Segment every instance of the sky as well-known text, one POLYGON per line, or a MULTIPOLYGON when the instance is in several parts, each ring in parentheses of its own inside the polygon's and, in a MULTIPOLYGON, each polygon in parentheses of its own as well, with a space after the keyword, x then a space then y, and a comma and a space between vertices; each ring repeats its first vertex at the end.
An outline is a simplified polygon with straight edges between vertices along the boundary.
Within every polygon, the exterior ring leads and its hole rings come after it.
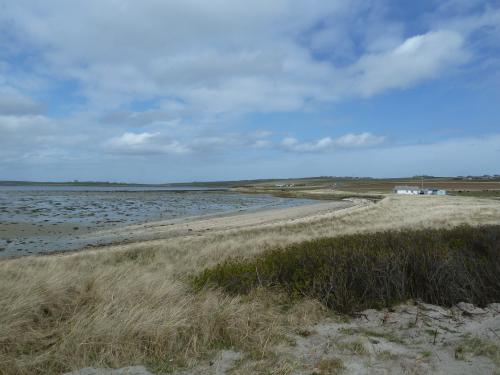
POLYGON ((441 176, 500 174, 500 1, 452 0, 393 1, 383 0, 210 0, 85 0, 0 0, 0 180, 170 182, 318 176, 354 176, 393 177, 425 174, 441 176))

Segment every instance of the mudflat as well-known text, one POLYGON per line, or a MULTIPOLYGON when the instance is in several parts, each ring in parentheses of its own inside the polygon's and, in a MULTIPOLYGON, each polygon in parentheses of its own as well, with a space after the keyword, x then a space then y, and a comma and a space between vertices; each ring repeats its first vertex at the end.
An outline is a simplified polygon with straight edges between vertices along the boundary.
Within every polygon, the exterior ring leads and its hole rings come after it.
MULTIPOLYGON (((39 187, 35 189, 27 187, 3 187, 0 191, 0 257, 12 257, 33 254, 45 254, 57 251, 75 250, 90 246, 97 246, 117 242, 134 240, 136 233, 129 226, 182 218, 231 213, 246 212, 311 204, 316 202, 308 199, 296 199, 275 197, 269 194, 250 195, 224 191, 179 190, 175 191, 165 190, 120 190, 124 187, 102 190, 97 187, 92 190, 77 190, 73 187, 39 187)), ((139 238, 143 238, 141 230, 139 238)))

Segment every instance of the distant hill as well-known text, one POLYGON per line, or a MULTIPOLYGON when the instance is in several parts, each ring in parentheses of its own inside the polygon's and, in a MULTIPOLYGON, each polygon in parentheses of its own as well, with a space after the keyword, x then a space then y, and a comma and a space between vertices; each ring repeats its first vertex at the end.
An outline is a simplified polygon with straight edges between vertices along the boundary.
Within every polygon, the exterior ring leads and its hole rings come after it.
POLYGON ((423 177, 425 181, 468 181, 472 182, 489 181, 500 181, 500 175, 467 176, 441 177, 424 175, 420 176, 391 178, 354 177, 346 176, 328 176, 289 178, 242 180, 208 181, 178 182, 174 183, 147 184, 135 183, 96 181, 78 181, 56 182, 40 182, 28 181, 0 180, 0 186, 18 186, 22 185, 35 186, 90 186, 111 187, 115 186, 158 187, 240 187, 269 184, 294 184, 297 186, 333 184, 334 183, 359 183, 363 182, 368 183, 384 182, 388 183, 407 182, 419 182, 423 177))
POLYGON ((7 180, 3 181, 0 181, 0 186, 152 186, 148 184, 121 183, 119 182, 105 182, 83 181, 61 182, 45 182, 23 181, 12 181, 7 180))

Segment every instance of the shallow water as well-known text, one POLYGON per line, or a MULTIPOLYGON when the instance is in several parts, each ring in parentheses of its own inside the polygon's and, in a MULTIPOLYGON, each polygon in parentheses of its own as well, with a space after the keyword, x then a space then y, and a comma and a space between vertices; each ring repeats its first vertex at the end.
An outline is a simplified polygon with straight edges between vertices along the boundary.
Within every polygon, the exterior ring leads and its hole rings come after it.
POLYGON ((104 188, 94 187, 33 187, 0 187, 0 256, 15 256, 56 251, 76 249, 93 243, 82 243, 81 236, 103 229, 114 228, 134 224, 208 214, 295 206, 314 203, 310 200, 273 197, 269 195, 248 195, 219 190, 202 190, 195 189, 179 190, 136 187, 108 187, 104 188))

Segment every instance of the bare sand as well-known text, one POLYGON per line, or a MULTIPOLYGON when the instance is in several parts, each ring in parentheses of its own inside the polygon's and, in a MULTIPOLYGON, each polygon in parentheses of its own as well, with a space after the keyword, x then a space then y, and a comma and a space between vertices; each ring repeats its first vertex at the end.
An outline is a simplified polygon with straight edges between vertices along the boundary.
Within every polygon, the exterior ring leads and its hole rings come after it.
MULTIPOLYGON (((479 308, 469 304, 461 303, 451 308, 445 308, 416 301, 399 305, 391 309, 376 310, 372 309, 359 313, 357 318, 346 321, 335 319, 328 319, 319 324, 301 328, 289 336, 290 345, 280 345, 275 348, 279 360, 283 361, 283 373, 303 375, 343 374, 347 375, 424 374, 459 374, 464 375, 499 374, 500 354, 497 350, 500 339, 500 304, 491 304, 484 308, 479 308)), ((242 353, 231 351, 221 351, 214 361, 208 361, 191 370, 175 372, 179 375, 228 374, 242 372, 249 372, 253 365, 251 360, 241 363, 242 353)))
MULTIPOLYGON (((310 375, 343 374, 347 375, 424 374, 456 374, 467 375, 498 374, 500 362, 498 347, 500 343, 500 304, 491 304, 483 309, 463 302, 451 308, 445 308, 416 301, 396 306, 392 309, 366 310, 358 314, 357 318, 347 321, 336 318, 329 318, 319 324, 302 327, 288 335, 288 344, 282 344, 273 348, 277 361, 282 363, 280 374, 310 375)), ((266 373, 259 371, 258 360, 246 359, 244 354, 233 350, 222 350, 215 357, 200 363, 195 367, 188 370, 173 371, 177 375, 232 374, 266 373)), ((135 366, 116 369, 87 368, 72 372, 66 375, 153 375, 144 366, 135 366)))
POLYGON ((219 233, 242 229, 268 228, 272 227, 317 220, 326 217, 339 210, 373 204, 370 200, 359 199, 351 200, 320 202, 314 204, 284 208, 222 214, 199 216, 167 220, 104 230, 89 234, 90 237, 102 242, 116 243, 123 242, 123 243, 164 239, 187 236, 200 236, 210 231, 219 233))

